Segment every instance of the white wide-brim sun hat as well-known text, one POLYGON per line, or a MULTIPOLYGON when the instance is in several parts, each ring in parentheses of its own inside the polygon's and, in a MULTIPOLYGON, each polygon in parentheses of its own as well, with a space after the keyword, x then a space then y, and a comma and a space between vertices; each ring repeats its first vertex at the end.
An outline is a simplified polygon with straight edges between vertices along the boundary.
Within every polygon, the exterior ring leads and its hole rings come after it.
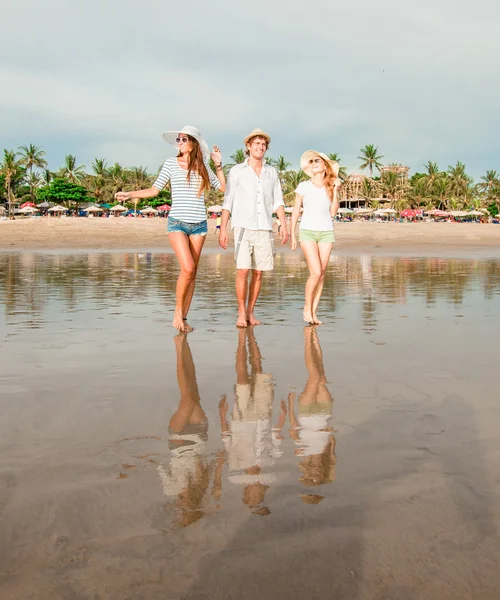
POLYGON ((168 143, 176 147, 177 149, 178 145, 175 139, 183 134, 187 134, 197 140, 204 156, 207 160, 210 156, 210 152, 209 147, 206 141, 202 139, 200 131, 194 126, 187 125, 178 130, 163 132, 162 135, 163 139, 168 143))
POLYGON ((331 159, 324 153, 312 150, 308 150, 303 153, 300 159, 300 166, 302 170, 310 177, 312 177, 312 166, 309 161, 314 158, 318 156, 331 166, 334 176, 338 178, 339 170, 339 165, 337 161, 331 159))

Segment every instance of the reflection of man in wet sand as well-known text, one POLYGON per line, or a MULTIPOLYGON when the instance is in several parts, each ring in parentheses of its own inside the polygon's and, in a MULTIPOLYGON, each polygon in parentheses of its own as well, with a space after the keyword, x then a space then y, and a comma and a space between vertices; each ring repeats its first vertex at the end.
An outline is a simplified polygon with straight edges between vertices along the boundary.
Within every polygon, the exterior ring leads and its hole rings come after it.
MULTIPOLYGON (((291 393, 288 398, 288 407, 290 423, 290 434, 297 446, 296 455, 300 457, 299 468, 302 473, 300 480, 305 486, 315 486, 332 482, 335 477, 335 438, 332 433, 333 429, 330 424, 332 413, 333 399, 326 385, 327 381, 324 371, 322 352, 315 327, 304 327, 305 361, 308 372, 308 380, 304 389, 298 400, 298 418, 294 412, 295 394, 291 393)), ((312 502, 322 500, 320 496, 308 495, 303 497, 304 502, 312 502)))
POLYGON ((162 482, 164 493, 168 496, 177 496, 177 505, 181 513, 179 522, 180 526, 187 526, 203 517, 210 508, 210 501, 207 494, 212 474, 214 478, 212 495, 216 501, 221 493, 221 476, 223 465, 223 455, 214 461, 209 462, 206 455, 208 424, 207 416, 201 406, 194 365, 192 356, 185 333, 181 333, 174 338, 177 360, 177 378, 181 397, 178 408, 171 418, 169 426, 169 447, 171 451, 171 460, 167 468, 160 464, 157 468, 162 482))
POLYGON ((235 388, 235 400, 230 425, 227 420, 228 406, 226 399, 222 399, 219 407, 222 433, 229 469, 228 479, 233 483, 244 485, 243 494, 243 502, 251 508, 255 514, 267 515, 271 512, 263 504, 269 485, 275 481, 276 476, 272 468, 275 460, 283 453, 278 449, 283 438, 281 431, 286 421, 286 404, 282 402, 280 414, 276 428, 272 427, 271 423, 274 388, 271 375, 263 373, 261 354, 254 336, 253 327, 238 331, 238 346, 236 356, 237 382, 235 388), (247 360, 250 364, 250 375, 248 371, 247 360))

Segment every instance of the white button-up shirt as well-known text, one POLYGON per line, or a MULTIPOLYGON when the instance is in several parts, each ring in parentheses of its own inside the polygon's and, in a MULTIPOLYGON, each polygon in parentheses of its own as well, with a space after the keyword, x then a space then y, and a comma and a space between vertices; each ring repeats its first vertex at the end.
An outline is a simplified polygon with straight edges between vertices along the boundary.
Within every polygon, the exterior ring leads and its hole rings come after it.
POLYGON ((223 208, 231 212, 232 227, 241 227, 253 230, 273 230, 272 215, 280 206, 284 206, 282 191, 278 174, 275 168, 264 163, 259 177, 248 163, 248 160, 231 168, 227 180, 223 208))

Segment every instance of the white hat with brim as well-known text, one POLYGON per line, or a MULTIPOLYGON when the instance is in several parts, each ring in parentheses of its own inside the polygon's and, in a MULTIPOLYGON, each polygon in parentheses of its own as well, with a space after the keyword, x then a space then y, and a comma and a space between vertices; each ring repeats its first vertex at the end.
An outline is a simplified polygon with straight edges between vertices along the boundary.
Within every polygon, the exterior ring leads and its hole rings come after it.
POLYGON ((269 134, 258 128, 254 129, 252 132, 245 137, 244 142, 245 146, 248 144, 251 139, 257 137, 261 137, 265 139, 268 145, 270 144, 271 139, 269 135, 269 134))
POLYGON ((168 143, 178 148, 178 145, 176 139, 179 135, 186 134, 197 140, 199 144, 203 154, 205 158, 209 158, 210 154, 209 146, 206 141, 202 139, 200 131, 194 126, 186 125, 180 129, 173 131, 169 131, 162 133, 163 139, 168 143))
POLYGON ((334 176, 338 178, 339 170, 339 165, 337 161, 331 159, 324 153, 312 150, 308 150, 302 154, 300 161, 300 166, 302 170, 310 177, 313 175, 312 170, 312 165, 310 164, 310 160, 316 157, 319 157, 323 159, 325 163, 328 163, 332 169, 334 176))

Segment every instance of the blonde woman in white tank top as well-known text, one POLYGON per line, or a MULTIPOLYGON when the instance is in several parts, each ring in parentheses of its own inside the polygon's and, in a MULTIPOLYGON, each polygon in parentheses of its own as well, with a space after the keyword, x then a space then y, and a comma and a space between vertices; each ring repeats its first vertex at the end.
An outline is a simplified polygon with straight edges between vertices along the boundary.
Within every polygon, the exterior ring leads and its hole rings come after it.
POLYGON ((291 222, 291 250, 297 249, 296 227, 302 208, 303 212, 300 227, 299 241, 307 262, 309 270, 309 276, 305 289, 305 300, 303 314, 304 321, 317 325, 322 323, 317 316, 317 309, 322 293, 325 273, 335 239, 332 220, 337 213, 340 204, 338 193, 340 182, 338 178, 339 169, 338 162, 331 160, 327 155, 309 149, 302 156, 300 162, 302 170, 311 178, 307 181, 301 182, 296 190, 296 197, 291 222))

